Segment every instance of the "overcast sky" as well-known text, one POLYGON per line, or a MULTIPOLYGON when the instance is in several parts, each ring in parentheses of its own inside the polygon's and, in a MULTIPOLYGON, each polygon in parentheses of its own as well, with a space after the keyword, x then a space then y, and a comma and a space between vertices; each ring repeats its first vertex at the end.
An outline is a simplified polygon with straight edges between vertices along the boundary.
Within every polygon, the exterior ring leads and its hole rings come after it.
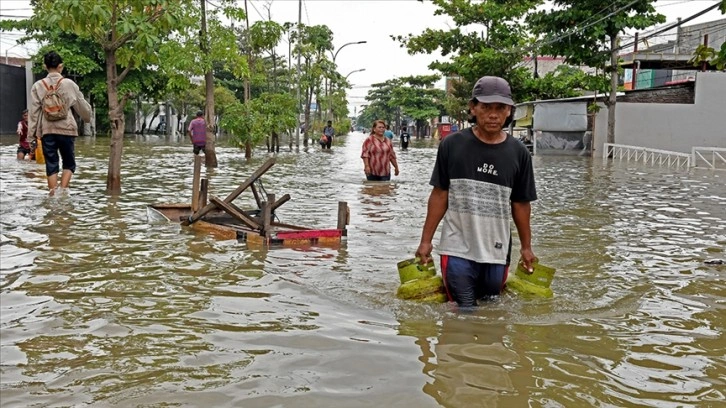
MULTIPOLYGON (((440 55, 409 55, 399 43, 391 39, 390 35, 418 34, 428 27, 445 29, 454 25, 447 16, 434 16, 435 7, 430 1, 406 0, 303 0, 302 23, 310 25, 328 25, 334 34, 334 44, 336 49, 349 42, 367 41, 366 44, 350 45, 339 51, 336 61, 343 76, 355 70, 365 69, 365 71, 352 73, 348 79, 354 86, 348 93, 351 112, 365 102, 364 98, 371 84, 382 82, 395 77, 433 73, 426 67, 432 60, 441 59, 440 55)), ((272 19, 280 23, 297 21, 299 0, 249 0, 248 4, 251 23, 258 20, 267 19, 269 8, 272 19)), ((679 17, 685 18, 714 4, 720 0, 661 0, 656 3, 658 11, 666 16, 668 22, 674 22, 679 17)), ((12 33, 0 33, 0 52, 4 58, 6 52, 11 56, 26 56, 38 47, 34 45, 13 47, 20 34, 12 33)), ((29 16, 32 11, 28 0, 0 0, 0 16, 29 16)), ((687 24, 691 24, 725 18, 717 9, 687 24)), ((240 6, 244 5, 244 0, 237 0, 240 6)), ((216 0, 208 0, 213 5, 216 0)))

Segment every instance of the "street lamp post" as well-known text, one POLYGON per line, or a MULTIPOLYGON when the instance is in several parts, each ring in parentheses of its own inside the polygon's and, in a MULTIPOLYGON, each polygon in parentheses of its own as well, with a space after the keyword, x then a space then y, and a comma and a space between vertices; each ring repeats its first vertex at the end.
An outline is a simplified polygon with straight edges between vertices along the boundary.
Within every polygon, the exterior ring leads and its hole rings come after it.
MULTIPOLYGON (((367 69, 364 68, 360 69, 354 70, 350 72, 345 76, 345 80, 347 81, 348 77, 352 74, 357 72, 361 72, 366 70, 367 69)), ((355 115, 355 111, 354 112, 354 117, 355 115)), ((353 108, 355 109, 355 107, 353 108)))
POLYGON ((360 69, 352 71, 345 76, 346 82, 348 78, 351 74, 358 72, 361 72, 366 70, 367 69, 364 68, 360 69))
POLYGON ((364 41, 350 42, 343 45, 334 53, 333 54, 331 50, 331 53, 333 57, 333 62, 335 63, 338 53, 345 47, 350 45, 363 44, 367 43, 367 41, 363 40, 364 41))
POLYGON ((8 53, 10 49, 11 49, 20 45, 21 44, 17 43, 16 44, 9 48, 5 50, 5 64, 8 65, 9 61, 8 53))
MULTIPOLYGON (((338 54, 341 50, 347 46, 352 45, 362 44, 366 44, 367 42, 365 39, 360 41, 350 42, 344 44, 340 47, 334 52, 331 50, 330 52, 332 57, 333 65, 335 66, 336 59, 338 54)), ((332 86, 332 82, 329 87, 326 78, 325 95, 327 98, 330 94, 332 86)), ((325 117, 330 118, 332 115, 332 107, 329 107, 325 117)))

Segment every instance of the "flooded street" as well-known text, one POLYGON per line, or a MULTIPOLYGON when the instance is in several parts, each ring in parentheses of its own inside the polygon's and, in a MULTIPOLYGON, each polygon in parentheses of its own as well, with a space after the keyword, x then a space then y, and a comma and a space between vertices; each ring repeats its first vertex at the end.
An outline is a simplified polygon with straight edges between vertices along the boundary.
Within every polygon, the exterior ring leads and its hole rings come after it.
MULTIPOLYGON (((726 265, 709 265, 703 261, 726 258, 726 173, 694 169, 687 171, 577 157, 534 156, 539 200, 532 205, 533 248, 542 263, 556 268, 553 299, 528 299, 509 292, 472 314, 460 314, 450 305, 423 305, 396 299, 398 261, 413 257, 423 224, 437 144, 430 140, 413 140, 410 150, 398 153, 401 173, 391 184, 365 184, 359 150, 365 136, 356 132, 337 139, 330 154, 316 146, 296 154, 284 146, 263 180, 267 193, 292 196, 276 213, 282 222, 324 228, 335 228, 338 201, 347 201, 352 215, 347 238, 339 247, 254 249, 173 224, 148 221, 147 204, 191 201, 193 155, 186 141, 169 141, 157 136, 129 136, 124 143, 121 198, 105 196, 109 139, 78 138, 76 145, 78 167, 70 196, 48 198, 43 165, 15 160, 17 137, 3 137, 0 149, 0 227, 0 404, 4 407, 51 406, 206 407, 716 407, 725 404, 726 354, 726 265)), ((220 168, 207 170, 210 193, 224 198, 271 156, 261 148, 248 163, 241 150, 221 143, 217 150, 220 168)), ((248 190, 235 202, 242 208, 257 207, 248 190)))

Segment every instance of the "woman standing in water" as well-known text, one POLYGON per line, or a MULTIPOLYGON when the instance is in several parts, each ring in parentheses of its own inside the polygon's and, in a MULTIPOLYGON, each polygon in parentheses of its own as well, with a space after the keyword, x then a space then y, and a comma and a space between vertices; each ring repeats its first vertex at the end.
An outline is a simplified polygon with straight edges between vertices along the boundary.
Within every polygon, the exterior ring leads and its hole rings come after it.
POLYGON ((369 137, 363 142, 361 158, 364 164, 364 170, 367 180, 372 181, 389 181, 391 177, 390 165, 393 165, 396 177, 400 174, 395 153, 391 140, 385 137, 386 125, 384 121, 376 119, 373 123, 369 137))

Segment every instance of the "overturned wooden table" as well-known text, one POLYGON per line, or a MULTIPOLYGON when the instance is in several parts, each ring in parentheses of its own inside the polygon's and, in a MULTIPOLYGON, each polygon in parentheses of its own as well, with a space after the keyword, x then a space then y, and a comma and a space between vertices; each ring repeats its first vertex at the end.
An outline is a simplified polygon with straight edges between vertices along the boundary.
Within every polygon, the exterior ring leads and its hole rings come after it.
POLYGON ((235 239, 246 242, 250 245, 286 246, 329 245, 339 244, 343 236, 347 236, 347 226, 349 222, 349 209, 346 202, 338 202, 337 226, 333 229, 320 229, 283 223, 275 220, 275 210, 292 198, 288 193, 277 199, 275 194, 267 194, 262 186, 260 178, 275 164, 275 158, 271 158, 261 165, 254 173, 223 199, 214 195, 208 196, 208 183, 206 179, 201 179, 201 155, 195 155, 192 197, 192 203, 165 203, 148 205, 149 218, 162 218, 195 229, 209 232, 219 239, 235 239), (251 190, 258 208, 243 210, 233 202, 246 190, 251 190))

